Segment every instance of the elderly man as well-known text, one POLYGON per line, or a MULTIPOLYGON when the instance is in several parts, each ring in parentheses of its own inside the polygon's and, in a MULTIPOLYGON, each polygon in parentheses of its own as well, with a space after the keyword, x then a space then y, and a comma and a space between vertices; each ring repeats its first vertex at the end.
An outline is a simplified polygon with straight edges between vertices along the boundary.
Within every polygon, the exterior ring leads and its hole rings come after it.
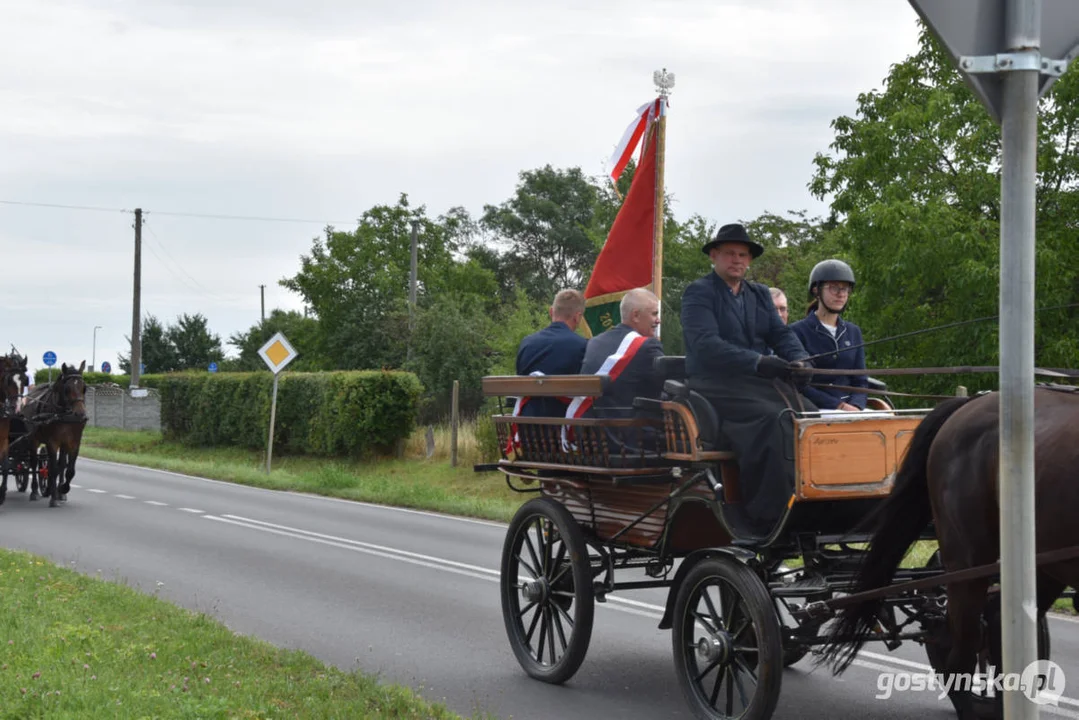
POLYGON ((785 325, 789 323, 789 306, 787 298, 785 294, 781 289, 774 287, 770 287, 769 290, 776 309, 781 319, 785 325))
POLYGON ((626 293, 620 304, 620 324, 592 338, 588 343, 581 369, 581 374, 603 374, 609 376, 610 381, 603 394, 594 404, 598 414, 609 416, 615 415, 630 416, 634 397, 660 398, 664 380, 653 368, 655 358, 663 356, 662 344, 655 336, 659 323, 659 301, 653 293, 644 289, 635 289, 626 293))
MULTIPOLYGON (((565 289, 557 293, 549 310, 551 325, 524 338, 519 347, 516 359, 516 375, 573 375, 580 371, 588 340, 575 332, 582 320, 585 309, 585 298, 579 290, 565 289)), ((557 417, 565 415, 566 404, 557 398, 537 397, 523 400, 517 414, 526 417, 557 417)))
POLYGON ((745 508, 758 533, 768 532, 782 516, 793 491, 794 472, 792 419, 786 409, 817 410, 790 385, 793 379, 802 385, 809 375, 795 375, 792 368, 808 366, 808 354, 797 337, 780 319, 766 286, 744 279, 752 261, 765 251, 761 245, 751 240, 743 225, 731 224, 721 227, 715 238, 701 248, 711 261, 714 271, 690 284, 684 292, 681 316, 686 347, 686 369, 690 387, 701 393, 716 407, 721 423, 721 432, 730 440, 739 458, 741 489, 745 508))

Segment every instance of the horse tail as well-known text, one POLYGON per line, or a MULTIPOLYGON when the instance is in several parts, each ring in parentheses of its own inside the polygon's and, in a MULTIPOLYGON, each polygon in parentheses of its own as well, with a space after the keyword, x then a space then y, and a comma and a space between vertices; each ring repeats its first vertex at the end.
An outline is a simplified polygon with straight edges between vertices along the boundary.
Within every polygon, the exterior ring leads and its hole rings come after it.
MULTIPOLYGON (((928 488, 927 464, 931 445, 945 422, 972 398, 958 397, 939 404, 919 423, 897 473, 892 491, 859 525, 860 529, 875 528, 855 579, 852 593, 864 592, 889 585, 908 550, 929 524, 932 514, 928 488)), ((884 605, 879 598, 852 605, 839 613, 824 650, 817 663, 831 663, 834 675, 843 672, 850 664, 877 623, 884 605)))

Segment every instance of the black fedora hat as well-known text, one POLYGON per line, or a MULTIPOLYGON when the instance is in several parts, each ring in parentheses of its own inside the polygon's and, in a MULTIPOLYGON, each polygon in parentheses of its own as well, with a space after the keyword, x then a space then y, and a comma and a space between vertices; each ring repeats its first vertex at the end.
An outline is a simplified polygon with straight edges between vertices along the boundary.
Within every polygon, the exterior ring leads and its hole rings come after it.
POLYGON ((750 240, 747 232, 743 225, 735 223, 722 226, 718 231, 714 239, 705 244, 702 248, 702 252, 707 255, 711 249, 721 244, 729 242, 735 242, 744 244, 748 246, 753 258, 759 257, 764 251, 764 247, 758 243, 750 240))

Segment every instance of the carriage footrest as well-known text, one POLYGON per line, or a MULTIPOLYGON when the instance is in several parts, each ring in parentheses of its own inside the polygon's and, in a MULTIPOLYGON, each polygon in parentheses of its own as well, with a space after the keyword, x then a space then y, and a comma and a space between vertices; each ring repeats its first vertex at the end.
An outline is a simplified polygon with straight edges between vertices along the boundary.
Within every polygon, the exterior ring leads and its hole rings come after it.
POLYGON ((834 612, 826 601, 812 601, 803 606, 789 609, 793 619, 800 623, 810 620, 827 619, 833 616, 834 612))

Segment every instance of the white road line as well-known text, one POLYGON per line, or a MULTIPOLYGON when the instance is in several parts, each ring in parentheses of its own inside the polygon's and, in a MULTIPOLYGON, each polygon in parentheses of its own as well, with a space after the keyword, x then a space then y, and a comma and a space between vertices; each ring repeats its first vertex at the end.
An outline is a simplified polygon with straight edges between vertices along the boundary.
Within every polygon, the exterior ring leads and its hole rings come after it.
POLYGON ((199 509, 190 508, 182 507, 178 510, 185 512, 196 514, 204 514, 204 511, 199 509))
POLYGON ((108 494, 107 491, 99 489, 94 488, 90 488, 86 491, 90 493, 101 494, 108 494))
POLYGON ((125 468, 157 473, 249 491, 279 495, 286 494, 313 500, 345 504, 395 512, 505 529, 508 524, 493 521, 452 515, 448 514, 380 504, 294 491, 263 488, 209 478, 125 463, 114 462, 80 457, 80 461, 119 466, 125 468))
POLYGON ((70 488, 81 488, 82 486, 78 484, 72 483, 71 484, 70 488))
POLYGON ((124 500, 131 499, 137 499, 133 496, 121 494, 116 494, 115 497, 121 499, 126 499, 124 500))
POLYGON ((145 500, 144 503, 155 506, 164 507, 168 505, 167 503, 158 501, 150 500, 145 500))

